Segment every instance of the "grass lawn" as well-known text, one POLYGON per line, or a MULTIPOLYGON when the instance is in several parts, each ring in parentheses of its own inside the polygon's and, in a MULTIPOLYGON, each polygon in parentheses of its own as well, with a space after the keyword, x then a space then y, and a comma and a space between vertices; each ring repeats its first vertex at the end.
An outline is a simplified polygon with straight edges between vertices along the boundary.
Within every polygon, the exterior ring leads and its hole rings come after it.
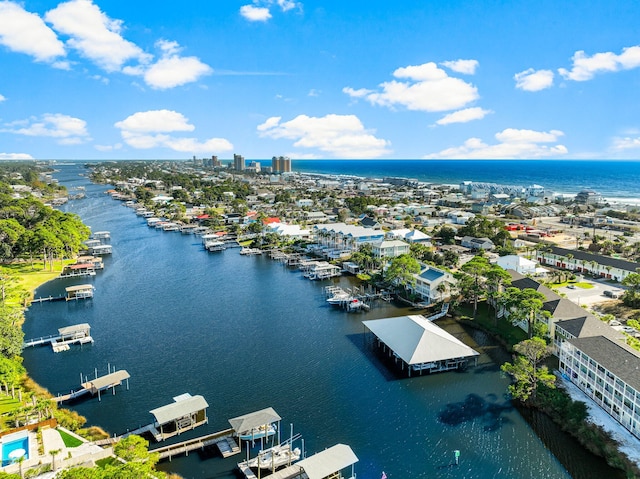
MULTIPOLYGON (((527 333, 520 328, 515 326, 510 322, 501 318, 496 322, 494 318, 494 313, 492 309, 488 308, 486 302, 478 303, 478 308, 475 322, 482 326, 487 330, 498 335, 504 339, 508 344, 512 346, 524 340, 528 339, 527 333)), ((473 305, 464 304, 457 308, 457 312, 464 318, 471 319, 473 316, 473 305)))
POLYGON ((556 283, 550 283, 544 284, 551 289, 556 289, 561 287, 565 287, 569 285, 573 285, 579 288, 586 289, 590 289, 594 288, 594 284, 587 282, 574 282, 566 281, 568 282, 556 283))
POLYGON ((2 395, 0 398, 0 414, 4 414, 8 412, 12 411, 20 407, 21 407, 21 403, 17 398, 15 399, 10 396, 6 396, 2 395))
MULTIPOLYGON (((33 293, 41 285, 56 278, 61 272, 64 265, 73 264, 75 260, 64 260, 63 262, 55 261, 52 272, 48 267, 44 271, 42 261, 34 261, 33 267, 29 261, 24 262, 14 263, 2 265, 2 267, 10 271, 16 275, 19 285, 29 292, 33 293)), ((19 298, 10 298, 6 303, 10 305, 18 305, 19 298)))
POLYGON ((64 443, 66 447, 71 448, 77 447, 84 443, 83 442, 75 437, 70 435, 64 431, 59 429, 58 430, 58 431, 63 440, 64 443))

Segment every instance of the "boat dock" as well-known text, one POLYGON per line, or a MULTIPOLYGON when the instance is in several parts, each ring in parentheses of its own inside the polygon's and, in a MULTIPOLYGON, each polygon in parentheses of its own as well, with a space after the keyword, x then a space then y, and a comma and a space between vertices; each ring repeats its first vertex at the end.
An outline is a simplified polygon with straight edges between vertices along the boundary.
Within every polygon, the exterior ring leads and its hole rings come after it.
MULTIPOLYGON (((174 444, 150 450, 151 453, 158 453, 161 459, 167 459, 171 460, 172 457, 183 454, 188 455, 189 452, 199 449, 203 449, 208 446, 216 445, 224 458, 230 457, 232 455, 240 453, 240 448, 233 437, 234 429, 227 429, 225 430, 191 439, 174 444)), ((133 431, 129 434, 136 433, 133 431)))
POLYGON ((58 403, 72 400, 89 393, 93 396, 98 395, 98 399, 101 400, 101 392, 111 388, 114 395, 115 393, 115 387, 121 385, 126 379, 127 389, 129 389, 129 382, 130 374, 125 370, 120 370, 98 377, 96 374, 96 378, 81 383, 81 388, 68 394, 58 396, 52 399, 58 403))
POLYGON ((90 284, 85 284, 81 285, 70 286, 65 288, 67 301, 73 300, 86 299, 93 298, 94 286, 90 284))
POLYGON ((83 323, 58 329, 58 334, 51 335, 27 340, 23 344, 23 348, 39 346, 49 344, 52 346, 54 352, 59 352, 69 350, 71 344, 84 344, 93 343, 94 341, 90 334, 90 324, 83 323))

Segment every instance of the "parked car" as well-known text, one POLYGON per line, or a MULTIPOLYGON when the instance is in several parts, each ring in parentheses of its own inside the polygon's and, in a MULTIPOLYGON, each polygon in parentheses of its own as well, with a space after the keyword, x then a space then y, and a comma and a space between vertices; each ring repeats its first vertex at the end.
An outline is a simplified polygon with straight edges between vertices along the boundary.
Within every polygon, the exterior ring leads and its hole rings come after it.
POLYGON ((606 296, 610 298, 616 299, 619 297, 619 293, 617 291, 605 290, 604 292, 603 290, 603 295, 606 296))

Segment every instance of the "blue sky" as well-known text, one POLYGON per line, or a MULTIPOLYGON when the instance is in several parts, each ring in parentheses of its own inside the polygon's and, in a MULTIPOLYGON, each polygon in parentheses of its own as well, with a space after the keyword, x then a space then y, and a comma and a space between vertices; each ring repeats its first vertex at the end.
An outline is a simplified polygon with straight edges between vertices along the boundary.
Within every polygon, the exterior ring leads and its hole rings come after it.
POLYGON ((640 153, 640 1, 617 1, 432 1, 184 0, 180 3, 112 0, 0 1, 0 159, 180 159, 217 155, 223 159, 238 153, 251 160, 286 154, 292 158, 487 158, 638 159, 640 153))

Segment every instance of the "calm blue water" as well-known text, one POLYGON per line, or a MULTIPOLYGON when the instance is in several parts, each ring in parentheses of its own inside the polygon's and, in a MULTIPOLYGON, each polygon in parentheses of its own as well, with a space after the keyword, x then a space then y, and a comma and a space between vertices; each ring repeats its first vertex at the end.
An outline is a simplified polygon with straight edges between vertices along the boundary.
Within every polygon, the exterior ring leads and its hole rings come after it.
MULTIPOLYGON (((88 321, 96 344, 56 354, 44 347, 24 350, 25 365, 35 380, 57 395, 78 387, 81 374, 106 373, 107 364, 130 371, 130 389, 119 388, 116 395, 74 403, 71 407, 111 433, 121 433, 152 421, 148 410, 170 403, 172 397, 186 392, 203 395, 209 403, 209 424, 180 437, 187 438, 224 429, 232 417, 271 406, 283 417, 284 436, 288 435, 290 422, 303 435, 309 455, 340 442, 350 445, 360 460, 356 467, 357 477, 378 479, 384 469, 389 479, 422 478, 566 478, 570 475, 504 396, 508 382, 488 356, 481 355, 478 366, 467 371, 406 379, 398 375, 366 345, 361 320, 408 314, 408 310, 384 303, 365 314, 348 314, 325 305, 321 283, 311 282, 267 258, 239 256, 238 249, 209 254, 201 249, 199 238, 149 229, 141 218, 103 193, 108 187, 88 184, 79 166, 62 167, 58 178, 69 187, 86 185, 88 198, 71 202, 65 209, 76 212, 95 230, 111 230, 114 254, 105 260, 105 269, 94 278, 95 298, 87 301, 34 304, 28 312, 24 327, 26 338, 54 333, 60 327, 88 321), (461 465, 452 468, 453 450, 461 450, 461 465)), ((238 456, 224 460, 208 451, 161 464, 163 469, 173 470, 187 478, 234 478, 238 456)), ((570 453, 563 460, 576 478, 614 477, 612 471, 563 438, 561 447, 570 453)), ((88 280, 55 280, 39 288, 35 296, 60 295, 66 286, 88 280)), ((483 334, 467 335, 451 321, 444 326, 471 345, 491 345, 483 334)), ((553 428, 544 437, 548 444, 560 437, 553 428)))
POLYGON ((421 181, 445 184, 458 184, 463 181, 487 182, 500 184, 526 186, 538 184, 553 192, 574 194, 585 188, 595 189, 606 198, 638 198, 640 191, 640 161, 603 160, 414 160, 299 160, 291 162, 294 171, 314 173, 351 175, 379 178, 389 176, 415 178, 421 181))

